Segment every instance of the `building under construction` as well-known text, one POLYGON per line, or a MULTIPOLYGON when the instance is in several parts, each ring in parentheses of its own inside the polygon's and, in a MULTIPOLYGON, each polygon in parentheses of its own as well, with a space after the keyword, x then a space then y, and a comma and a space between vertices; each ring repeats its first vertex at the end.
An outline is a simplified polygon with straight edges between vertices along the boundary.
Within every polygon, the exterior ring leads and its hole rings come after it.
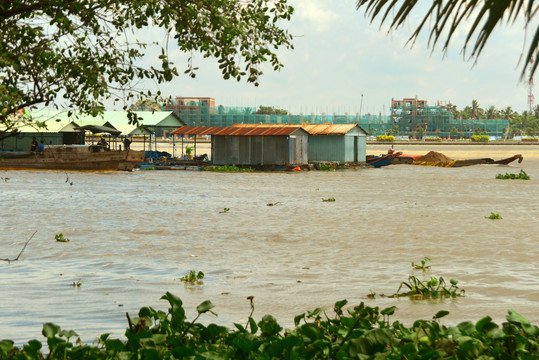
POLYGON ((483 133, 492 136, 501 136, 509 124, 508 120, 494 119, 472 119, 468 120, 454 119, 451 113, 451 103, 443 104, 439 102, 434 106, 429 106, 426 100, 421 100, 417 98, 405 98, 401 100, 392 99, 391 104, 391 120, 393 127, 398 126, 399 134, 412 136, 417 133, 420 127, 426 135, 434 135, 444 137, 450 136, 452 129, 456 129, 457 133, 464 137, 469 137, 478 129, 483 133))
POLYGON ((215 106, 215 98, 205 97, 177 97, 169 100, 163 108, 168 111, 174 111, 187 126, 207 126, 224 127, 236 124, 358 124, 371 135, 387 134, 395 129, 395 125, 398 125, 399 135, 416 136, 419 126, 423 129, 425 136, 449 136, 452 128, 456 128, 460 136, 470 137, 478 127, 487 134, 493 136, 501 136, 508 124, 508 120, 463 120, 453 119, 451 112, 451 104, 443 105, 429 106, 426 100, 420 100, 416 98, 407 98, 400 100, 391 100, 390 115, 357 114, 324 114, 281 114, 277 115, 257 114, 257 109, 252 107, 235 107, 215 106))

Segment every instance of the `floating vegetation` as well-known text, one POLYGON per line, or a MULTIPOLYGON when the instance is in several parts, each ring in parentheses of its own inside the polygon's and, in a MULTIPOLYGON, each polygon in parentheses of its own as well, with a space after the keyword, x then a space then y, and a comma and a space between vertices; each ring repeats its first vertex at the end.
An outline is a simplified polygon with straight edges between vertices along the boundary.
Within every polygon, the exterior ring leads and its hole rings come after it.
POLYGON ((268 203, 267 206, 274 206, 281 205, 281 202, 277 202, 273 203, 268 203))
POLYGON ((440 310, 429 320, 416 320, 409 327, 398 321, 390 323, 389 319, 398 309, 394 306, 383 308, 367 306, 363 303, 346 307, 349 301, 342 300, 335 303, 331 313, 320 307, 294 317, 295 328, 284 330, 272 315, 265 315, 258 322, 252 317, 253 304, 251 296, 251 312, 246 325, 236 323, 230 328, 217 324, 197 321, 202 314, 213 313, 214 306, 208 299, 197 306, 195 319, 190 320, 180 298, 168 292, 160 298, 169 302, 169 311, 158 310, 148 306, 140 308, 137 318, 131 319, 127 313, 128 326, 123 339, 113 338, 109 332, 102 334, 96 344, 83 344, 76 332, 63 330, 57 324, 44 323, 42 333, 46 340, 47 356, 40 351, 45 348, 39 340, 32 340, 18 348, 12 340, 0 340, 0 359, 26 359, 30 360, 55 359, 176 359, 186 358, 207 359, 387 359, 537 359, 539 355, 537 340, 539 328, 515 311, 509 310, 505 321, 500 325, 493 322, 491 316, 485 316, 476 322, 466 321, 454 326, 446 326, 440 323, 441 318, 448 315, 448 311, 440 310), (70 343, 70 337, 78 340, 70 343))
POLYGON ((426 257, 425 256, 423 260, 421 260, 421 264, 416 264, 413 262, 412 261, 411 265, 414 269, 419 270, 425 271, 430 269, 431 267, 430 265, 426 265, 426 263, 430 261, 430 258, 426 257))
POLYGON ((228 213, 230 210, 230 208, 224 208, 223 210, 218 213, 228 213))
POLYGON ((214 166, 203 168, 202 170, 206 171, 223 172, 254 172, 255 170, 254 168, 248 167, 238 167, 235 165, 224 165, 220 166, 214 166))
POLYGON ((204 273, 201 271, 197 272, 193 270, 192 269, 189 273, 180 279, 183 282, 189 283, 193 284, 194 283, 198 283, 196 284, 202 283, 202 279, 204 278, 204 273))
POLYGON ((154 167, 143 167, 145 168, 140 168, 141 171, 145 171, 156 170, 156 168, 154 167))
POLYGON ((485 216, 485 218, 493 220, 504 219, 499 215, 501 214, 490 212, 492 213, 488 216, 485 216))
POLYGON ((528 180, 531 178, 530 177, 522 168, 518 174, 508 173, 502 174, 498 174, 496 175, 496 179, 513 179, 524 180, 528 180))
POLYGON ((80 287, 82 286, 82 282, 80 280, 76 282, 74 282, 70 285, 72 285, 72 287, 80 287))
POLYGON ((70 240, 64 237, 65 236, 61 233, 56 235, 55 236, 55 240, 58 242, 69 242, 70 240))
POLYGON ((325 202, 334 202, 336 201, 335 198, 328 198, 326 199, 322 198, 322 201, 325 202))
POLYGON ((407 282, 402 282, 396 293, 391 296, 396 297, 401 297, 406 296, 418 300, 425 299, 464 296, 465 291, 457 286, 458 282, 456 279, 450 279, 449 287, 442 276, 438 278, 431 276, 429 280, 423 281, 416 277, 417 276, 410 275, 407 282), (409 290, 405 292, 400 292, 403 287, 409 290))
POLYGON ((320 164, 319 166, 319 170, 323 170, 328 171, 334 170, 334 166, 331 164, 320 164))

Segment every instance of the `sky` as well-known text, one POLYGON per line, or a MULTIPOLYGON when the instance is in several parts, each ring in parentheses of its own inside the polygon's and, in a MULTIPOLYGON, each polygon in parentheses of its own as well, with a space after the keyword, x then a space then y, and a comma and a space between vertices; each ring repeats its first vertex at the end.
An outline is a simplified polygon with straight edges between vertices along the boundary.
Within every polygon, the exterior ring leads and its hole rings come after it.
MULTIPOLYGON (((364 14, 364 9, 356 10, 354 0, 288 0, 295 10, 290 22, 283 24, 294 37, 294 50, 278 50, 284 68, 276 73, 268 66, 263 68, 264 74, 258 87, 244 81, 224 80, 215 60, 203 59, 201 55, 195 54, 192 61, 199 69, 194 79, 184 75, 167 84, 160 84, 160 90, 164 96, 207 97, 215 98, 216 105, 250 107, 271 106, 288 110, 291 114, 389 114, 391 100, 414 97, 426 100, 431 105, 451 103, 462 109, 476 99, 484 110, 492 105, 499 109, 509 106, 519 112, 528 109, 528 84, 520 80, 522 65, 519 61, 525 47, 526 33, 522 25, 504 25, 497 28, 477 62, 464 58, 461 51, 466 33, 462 30, 456 34, 448 51, 444 54, 439 46, 433 51, 427 47, 428 32, 424 32, 413 46, 405 44, 418 23, 419 14, 414 14, 412 19, 399 30, 388 33, 387 28, 380 28, 379 20, 372 23, 364 14)), ((170 47, 171 59, 183 74, 188 55, 170 47)))

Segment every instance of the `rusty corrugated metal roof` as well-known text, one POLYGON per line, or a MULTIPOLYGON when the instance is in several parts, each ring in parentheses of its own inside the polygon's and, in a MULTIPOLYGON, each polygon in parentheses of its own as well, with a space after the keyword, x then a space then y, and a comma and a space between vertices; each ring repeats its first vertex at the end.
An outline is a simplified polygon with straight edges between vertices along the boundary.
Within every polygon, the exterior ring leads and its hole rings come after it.
POLYGON ((312 135, 343 135, 347 133, 357 126, 357 124, 306 124, 301 127, 312 135))
POLYGON ((196 135, 224 135, 247 136, 261 135, 263 136, 290 135, 296 131, 301 129, 301 126, 264 126, 260 125, 258 126, 241 126, 219 127, 199 127, 183 126, 171 132, 171 134, 196 135))
POLYGON ((312 135, 343 135, 347 133, 357 126, 357 124, 235 124, 231 127, 253 128, 268 127, 300 127, 312 135))

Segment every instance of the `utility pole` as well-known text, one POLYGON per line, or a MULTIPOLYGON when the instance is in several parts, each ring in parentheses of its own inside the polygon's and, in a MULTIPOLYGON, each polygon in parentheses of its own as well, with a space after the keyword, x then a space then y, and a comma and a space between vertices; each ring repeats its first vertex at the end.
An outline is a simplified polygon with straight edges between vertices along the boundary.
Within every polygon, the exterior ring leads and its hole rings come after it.
POLYGON ((534 59, 531 56, 529 66, 530 68, 530 72, 528 84, 528 102, 530 114, 532 113, 533 109, 534 101, 533 88, 534 84, 533 80, 532 71, 534 59))

